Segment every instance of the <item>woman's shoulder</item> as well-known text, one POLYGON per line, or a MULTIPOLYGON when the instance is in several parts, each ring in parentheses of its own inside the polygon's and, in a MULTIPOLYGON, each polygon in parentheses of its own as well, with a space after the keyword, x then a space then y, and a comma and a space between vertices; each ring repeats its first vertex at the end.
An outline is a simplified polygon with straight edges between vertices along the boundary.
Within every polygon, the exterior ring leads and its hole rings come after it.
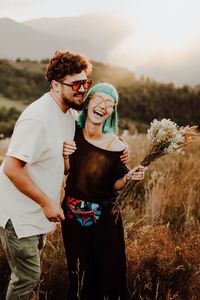
POLYGON ((110 145, 109 150, 114 151, 119 151, 117 152, 123 151, 126 147, 125 142, 124 144, 122 140, 120 140, 120 138, 118 136, 113 133, 109 133, 110 137, 109 135, 110 145))

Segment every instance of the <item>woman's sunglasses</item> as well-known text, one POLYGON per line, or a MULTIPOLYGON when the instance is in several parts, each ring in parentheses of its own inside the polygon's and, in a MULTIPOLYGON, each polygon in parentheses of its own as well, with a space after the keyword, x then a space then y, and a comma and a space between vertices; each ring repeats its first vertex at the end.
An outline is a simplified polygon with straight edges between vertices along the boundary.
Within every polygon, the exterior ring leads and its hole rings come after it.
POLYGON ((79 80, 75 81, 70 84, 64 82, 60 82, 61 84, 71 87, 73 91, 78 91, 80 88, 82 84, 84 86, 82 87, 86 90, 87 90, 91 87, 92 81, 93 80, 86 79, 84 80, 79 80))
POLYGON ((99 105, 104 102, 107 109, 108 108, 114 108, 114 107, 116 104, 114 100, 108 99, 104 99, 102 96, 98 95, 94 95, 96 94, 92 95, 90 99, 92 99, 93 100, 95 104, 99 105))

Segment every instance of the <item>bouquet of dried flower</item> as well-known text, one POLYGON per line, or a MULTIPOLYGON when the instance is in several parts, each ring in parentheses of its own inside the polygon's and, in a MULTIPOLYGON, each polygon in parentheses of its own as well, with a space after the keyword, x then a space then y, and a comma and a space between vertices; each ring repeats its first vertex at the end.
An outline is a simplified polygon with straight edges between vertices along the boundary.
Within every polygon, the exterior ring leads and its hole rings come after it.
MULTIPOLYGON (((192 126, 180 127, 169 119, 164 118, 160 121, 156 120, 156 119, 151 122, 151 125, 147 132, 147 137, 149 141, 150 145, 146 155, 140 164, 140 165, 144 166, 148 166, 152 162, 158 158, 164 155, 168 154, 177 150, 184 147, 192 142, 199 135, 197 131, 197 126, 192 126)), ((119 211, 120 208, 123 208, 129 195, 134 191, 134 188, 138 181, 134 181, 129 179, 126 183, 124 188, 120 191, 117 198, 116 203, 113 209, 114 212, 119 211)), ((127 175, 127 178, 131 178, 131 176, 139 167, 139 165, 129 171, 127 175)))

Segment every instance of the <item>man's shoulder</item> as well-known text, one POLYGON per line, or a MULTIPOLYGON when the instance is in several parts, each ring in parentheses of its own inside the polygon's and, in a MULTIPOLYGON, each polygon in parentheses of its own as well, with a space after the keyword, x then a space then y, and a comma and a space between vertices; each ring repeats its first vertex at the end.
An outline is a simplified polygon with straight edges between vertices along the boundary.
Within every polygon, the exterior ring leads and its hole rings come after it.
POLYGON ((34 101, 30 104, 29 104, 25 110, 25 111, 28 110, 26 111, 32 110, 36 110, 40 108, 40 107, 42 108, 46 106, 47 105, 51 104, 52 100, 51 102, 51 98, 49 94, 50 93, 45 93, 45 94, 41 96, 41 97, 34 101))
POLYGON ((49 110, 47 109, 51 102, 48 94, 49 93, 45 94, 36 100, 34 101, 26 107, 26 108, 22 113, 19 119, 21 120, 22 119, 30 118, 38 120, 39 119, 42 117, 42 113, 44 117, 44 113, 49 110))

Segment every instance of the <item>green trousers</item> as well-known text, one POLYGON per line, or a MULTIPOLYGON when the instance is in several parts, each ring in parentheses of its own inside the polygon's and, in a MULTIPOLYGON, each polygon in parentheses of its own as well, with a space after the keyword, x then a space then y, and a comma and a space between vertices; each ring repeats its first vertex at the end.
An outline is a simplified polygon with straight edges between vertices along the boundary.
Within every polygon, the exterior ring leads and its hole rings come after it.
POLYGON ((11 270, 11 276, 6 296, 6 300, 26 300, 30 299, 32 292, 34 288, 37 284, 40 278, 41 269, 40 268, 40 250, 43 246, 44 235, 37 235, 18 239, 13 226, 11 220, 9 220, 6 225, 5 229, 0 227, 0 236, 3 248, 7 257, 8 262, 11 270))

